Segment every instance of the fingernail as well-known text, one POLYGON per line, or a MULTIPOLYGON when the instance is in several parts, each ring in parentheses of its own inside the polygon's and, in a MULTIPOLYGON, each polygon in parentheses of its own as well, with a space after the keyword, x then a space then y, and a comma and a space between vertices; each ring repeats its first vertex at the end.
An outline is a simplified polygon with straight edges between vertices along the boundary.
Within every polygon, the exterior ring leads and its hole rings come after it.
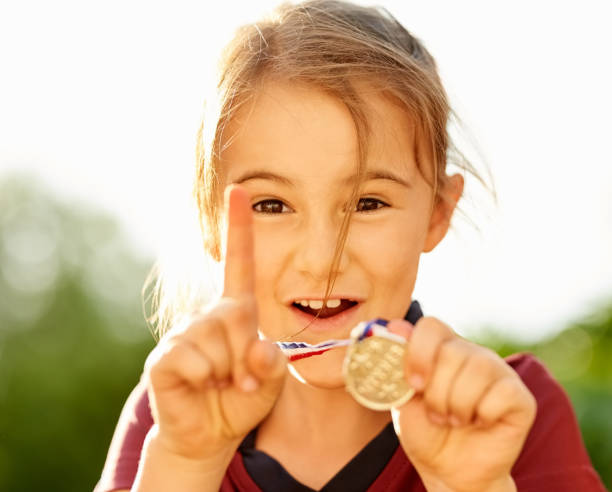
POLYGON ((449 419, 450 422, 453 427, 458 427, 462 426, 462 422, 461 421, 457 416, 453 415, 451 415, 449 419))
POLYGON ((405 320, 394 319, 389 322, 387 326, 389 331, 398 335, 408 338, 412 332, 413 328, 414 328, 412 324, 405 320))
POLYGON ((241 385, 241 389, 246 392, 251 392, 257 389, 259 384, 258 385, 258 381, 252 376, 248 375, 242 379, 241 385))
POLYGON ((412 387, 416 390, 422 390, 424 387, 424 383, 423 379, 420 375, 416 374, 414 374, 410 376, 409 382, 412 387))
POLYGON ((430 411, 428 414, 431 421, 436 424, 441 426, 446 425, 447 421, 446 417, 443 416, 435 412, 430 411))

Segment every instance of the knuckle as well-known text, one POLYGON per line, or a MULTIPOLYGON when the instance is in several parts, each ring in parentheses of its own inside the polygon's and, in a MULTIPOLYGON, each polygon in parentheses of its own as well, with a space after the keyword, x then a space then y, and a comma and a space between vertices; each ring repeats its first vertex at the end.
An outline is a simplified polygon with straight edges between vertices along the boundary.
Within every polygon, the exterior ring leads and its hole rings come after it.
POLYGON ((218 318, 218 310, 216 305, 210 306, 194 309, 189 313, 182 314, 177 317, 176 322, 172 327, 162 338, 159 342, 164 342, 186 336, 188 340, 190 335, 206 330, 206 326, 209 324, 211 319, 218 318))
POLYGON ((423 351, 420 346, 417 342, 417 340, 413 338, 408 345, 408 349, 405 354, 407 363, 412 370, 419 369, 424 365, 425 359, 423 351))
POLYGON ((167 362, 168 357, 172 356, 174 354, 169 354, 174 348, 180 338, 177 336, 173 336, 165 338, 159 342, 155 348, 150 352, 145 361, 144 368, 149 371, 159 368, 160 364, 167 362))
POLYGON ((456 338, 453 332, 445 325, 435 318, 421 318, 415 326, 413 334, 411 335, 409 347, 410 359, 410 366, 414 369, 421 372, 427 372, 435 358, 439 357, 440 346, 456 338))
POLYGON ((190 323, 183 332, 174 337, 174 340, 182 339, 187 342, 202 348, 208 345, 217 343, 218 339, 223 337, 225 326, 223 319, 216 313, 211 313, 190 323))
POLYGON ((445 363, 453 362, 459 359, 463 359, 468 351, 468 348, 465 343, 461 340, 457 338, 451 338, 441 343, 438 356, 440 362, 445 363))
POLYGON ((471 408, 473 407, 474 401, 473 397, 467 393, 464 387, 463 388, 456 379, 452 387, 449 392, 448 401, 449 408, 461 416, 469 414, 471 408))
POLYGON ((244 296, 242 300, 244 306, 248 313, 250 320, 253 316, 253 315, 257 313, 257 301, 255 295, 249 294, 251 295, 244 296))
POLYGON ((435 409, 440 413, 445 413, 447 406, 447 388, 446 381, 441 380, 439 375, 434 375, 434 376, 424 393, 424 399, 427 405, 435 409))
POLYGON ((469 421, 472 415, 473 411, 473 404, 465 399, 453 399, 449 406, 452 412, 465 421, 469 421))
POLYGON ((446 399, 440 396, 439 392, 435 389, 430 389, 425 392, 424 397, 425 402, 428 407, 433 410, 442 415, 446 414, 447 410, 446 399))
POLYGON ((413 371, 419 372, 423 373, 426 369, 428 362, 428 352, 423 348, 423 344, 419 343, 418 340, 411 340, 410 344, 409 344, 406 356, 407 356, 407 361, 409 368, 413 371))
POLYGON ((204 335, 209 336, 213 336, 221 334, 225 329, 225 325, 224 321, 219 317, 214 315, 208 317, 201 321, 202 327, 201 329, 204 335))
POLYGON ((249 322, 251 315, 248 307, 244 302, 235 304, 228 314, 229 321, 232 325, 237 326, 243 326, 249 322))
POLYGON ((468 369, 472 374, 481 376, 489 376, 493 371, 493 366, 491 358, 488 354, 484 352, 478 351, 471 356, 468 362, 468 369))
POLYGON ((190 326, 197 322, 200 317, 194 313, 190 314, 184 314, 180 316, 176 319, 174 323, 171 327, 160 339, 159 344, 163 343, 176 336, 178 336, 188 330, 190 326))
POLYGON ((161 347, 160 350, 154 350, 147 359, 145 366, 147 371, 150 379, 154 384, 157 380, 159 375, 164 371, 164 366, 168 363, 167 356, 167 351, 163 351, 161 347))
POLYGON ((164 344, 160 349, 161 354, 159 358, 159 363, 154 366, 158 367, 164 363, 171 363, 179 359, 183 355, 185 348, 184 343, 179 339, 174 339, 169 343, 164 344))
POLYGON ((221 317, 233 326, 243 326, 249 324, 254 317, 255 309, 255 297, 251 295, 245 295, 239 299, 228 297, 221 298, 216 309, 216 314, 221 317))
POLYGON ((511 378, 503 377, 493 383, 489 388, 484 400, 484 405, 485 410, 492 411, 499 402, 516 402, 517 390, 518 389, 516 383, 511 378))
POLYGON ((518 396, 522 396, 523 393, 521 385, 517 379, 513 377, 501 377, 499 384, 500 384, 502 393, 509 398, 514 398, 518 396))
POLYGON ((451 328, 447 325, 438 319, 434 317, 423 317, 415 324, 415 330, 420 329, 421 331, 425 331, 432 336, 439 338, 445 337, 451 335, 455 336, 455 334, 451 328))

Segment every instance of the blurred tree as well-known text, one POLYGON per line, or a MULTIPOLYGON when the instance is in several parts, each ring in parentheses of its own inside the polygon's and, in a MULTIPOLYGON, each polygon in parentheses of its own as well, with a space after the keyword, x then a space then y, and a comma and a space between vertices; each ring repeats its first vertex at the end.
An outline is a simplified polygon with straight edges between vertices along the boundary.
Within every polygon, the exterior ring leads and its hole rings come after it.
POLYGON ((492 328, 485 331, 477 342, 496 350, 502 356, 524 351, 532 353, 540 359, 562 385, 571 399, 581 429, 585 444, 595 468, 608 488, 612 488, 612 367, 610 359, 612 352, 612 303, 608 303, 584 319, 573 323, 554 337, 529 345, 500 337, 492 328))
POLYGON ((60 203, 29 177, 12 177, 0 183, 0 491, 76 491, 91 490, 99 476, 113 430, 126 396, 137 381, 147 354, 155 344, 142 315, 140 292, 150 263, 131 252, 116 223, 81 204, 60 203))
MULTIPOLYGON (((81 204, 64 203, 54 197, 30 176, 8 178, 0 183, 0 490, 13 492, 41 490, 65 492, 91 490, 99 477, 114 428, 125 399, 139 378, 145 358, 154 345, 142 313, 141 288, 152 262, 132 252, 117 224, 106 216, 81 204)), ((589 318, 573 324, 553 338, 531 345, 500 338, 493 329, 486 330, 477 341, 498 351, 502 356, 521 351, 530 351, 540 358, 567 390, 573 402, 588 450, 595 466, 609 488, 612 484, 612 365, 608 360, 612 349, 612 306, 599 310, 589 318)))

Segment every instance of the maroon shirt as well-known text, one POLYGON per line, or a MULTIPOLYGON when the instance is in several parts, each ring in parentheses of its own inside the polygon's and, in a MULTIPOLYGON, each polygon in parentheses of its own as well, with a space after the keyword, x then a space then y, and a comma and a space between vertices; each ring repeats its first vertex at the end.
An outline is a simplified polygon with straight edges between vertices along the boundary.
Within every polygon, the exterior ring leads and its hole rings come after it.
MULTIPOLYGON (((576 492, 605 491, 603 484, 593 468, 585 449, 571 404, 564 390, 552 377, 542 363, 531 354, 522 353, 509 356, 505 360, 518 374, 537 400, 538 407, 535 421, 511 473, 519 491, 534 492, 576 492)), ((153 422, 145 388, 139 383, 127 400, 117 426, 102 475, 94 492, 108 492, 119 489, 130 489, 134 480, 144 439, 153 422)), ((401 447, 397 446, 395 451, 380 473, 366 490, 372 492, 425 492, 420 478, 401 447)), ((261 490, 247 471, 244 464, 243 447, 237 451, 226 473, 220 491, 225 492, 257 492, 261 490)))

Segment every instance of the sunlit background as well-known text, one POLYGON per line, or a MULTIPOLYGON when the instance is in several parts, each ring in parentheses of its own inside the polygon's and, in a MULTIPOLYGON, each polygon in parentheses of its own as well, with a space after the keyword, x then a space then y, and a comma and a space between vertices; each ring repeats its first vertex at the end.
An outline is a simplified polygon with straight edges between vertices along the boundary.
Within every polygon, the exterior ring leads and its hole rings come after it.
MULTIPOLYGON (((236 25, 250 20, 277 2, 201 1, 36 1, 0 2, 0 490, 84 490, 95 484, 122 403, 139 376, 147 352, 154 346, 142 313, 140 290, 155 257, 178 258, 177 267, 189 272, 189 252, 197 247, 189 201, 196 133, 202 108, 203 88, 213 75, 215 54, 236 25), (30 474, 34 463, 46 473, 30 474)), ((468 127, 466 151, 483 169, 481 155, 490 167, 498 197, 496 205, 472 179, 462 207, 470 221, 458 216, 452 232, 436 251, 424 256, 415 294, 428 314, 441 318, 460 333, 486 343, 503 353, 529 349, 542 358, 571 395, 592 459, 609 487, 612 481, 612 429, 605 415, 612 415, 612 371, 605 351, 612 348, 612 159, 609 149, 612 107, 610 3, 601 1, 417 2, 397 1, 381 2, 414 34, 422 39, 435 58, 454 107, 468 127)))

